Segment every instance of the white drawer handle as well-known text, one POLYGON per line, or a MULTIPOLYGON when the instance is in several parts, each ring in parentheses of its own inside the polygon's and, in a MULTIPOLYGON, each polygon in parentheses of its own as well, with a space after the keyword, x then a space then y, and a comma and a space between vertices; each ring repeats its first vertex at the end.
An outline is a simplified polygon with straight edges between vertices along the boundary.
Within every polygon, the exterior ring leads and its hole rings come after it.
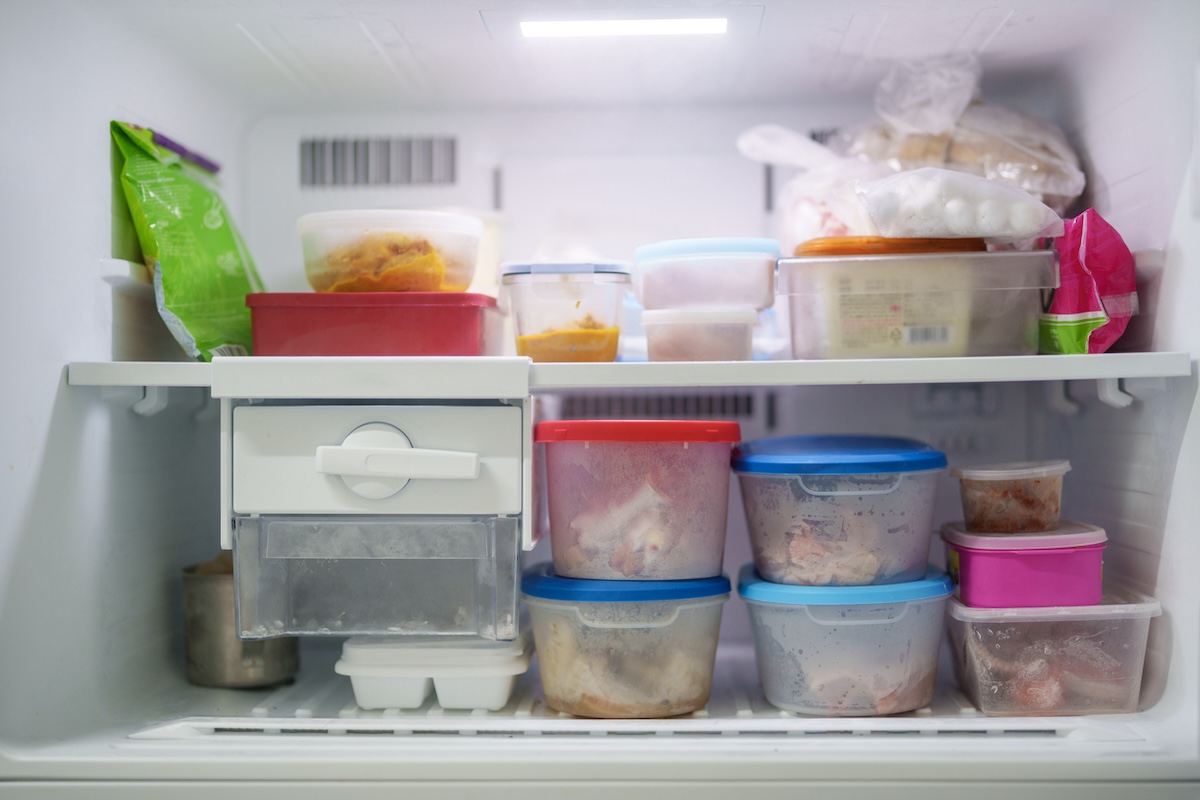
POLYGON ((413 448, 407 436, 396 427, 383 423, 370 423, 353 430, 340 445, 317 447, 315 455, 316 472, 340 477, 352 492, 367 499, 380 500, 392 496, 404 488, 410 479, 471 480, 478 478, 480 469, 479 455, 473 452, 413 448))

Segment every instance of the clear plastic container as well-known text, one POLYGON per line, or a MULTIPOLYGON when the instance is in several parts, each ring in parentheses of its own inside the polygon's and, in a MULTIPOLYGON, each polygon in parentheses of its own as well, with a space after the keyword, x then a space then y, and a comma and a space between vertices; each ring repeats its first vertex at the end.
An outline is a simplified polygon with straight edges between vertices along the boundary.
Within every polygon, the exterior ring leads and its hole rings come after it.
POLYGON ((983 608, 1073 606, 1096 604, 1101 601, 1103 557, 1107 537, 1103 529, 1092 525, 1063 521, 1052 531, 1022 534, 969 533, 960 522, 943 525, 941 535, 945 543, 948 570, 956 584, 956 594, 967 606, 983 608))
POLYGON ((742 361, 751 359, 753 330, 758 314, 754 308, 732 308, 728 309, 671 309, 643 311, 641 316, 647 339, 648 361, 742 361))
POLYGON ((864 585, 913 581, 926 572, 938 477, 947 464, 944 453, 912 439, 875 436, 800 436, 746 442, 734 450, 732 466, 739 479, 751 545, 758 573, 771 582, 804 585, 864 585))
POLYGON ((720 421, 634 420, 543 421, 535 427, 535 442, 544 445, 551 547, 556 573, 563 577, 609 580, 669 580, 712 577, 721 574, 727 526, 730 446, 741 438, 738 423, 720 421))
POLYGON ((435 211, 375 209, 321 212, 304 215, 297 222, 308 283, 318 292, 465 291, 473 280, 483 227, 482 219, 469 215, 435 211))
POLYGON ((523 629, 518 639, 507 642, 474 642, 451 639, 408 639, 388 637, 352 637, 344 643, 341 659, 335 664, 335 672, 350 677, 357 704, 364 709, 410 709, 422 707, 431 691, 435 691, 438 704, 444 709, 477 709, 498 710, 507 705, 518 678, 528 670, 532 653, 532 641, 523 629))
POLYGON ((634 261, 638 276, 638 295, 645 309, 670 309, 728 307, 764 309, 773 305, 775 264, 781 253, 778 240, 757 238, 699 238, 665 241, 642 246, 635 250, 634 261))
POLYGON ((531 616, 543 694, 548 706, 562 712, 592 718, 650 718, 676 716, 704 708, 709 698, 723 605, 729 596, 730 584, 724 576, 688 581, 598 581, 559 578, 547 564, 530 570, 523 579, 523 594, 531 616))
POLYGON ((771 704, 794 713, 825 716, 872 716, 906 712, 929 705, 933 697, 946 602, 953 588, 947 575, 931 571, 915 582, 859 587, 788 586, 764 581, 749 564, 739 574, 738 591, 749 609, 759 674, 765 697, 771 704))
POLYGON ((1071 468, 1068 460, 1048 460, 1043 461, 1019 462, 956 468, 950 473, 959 480, 966 530, 970 532, 1000 533, 1039 532, 1053 530, 1060 520, 1063 477, 1071 468))
POLYGON ((618 263, 507 263, 502 266, 502 291, 515 319, 516 353, 538 362, 607 362, 617 360, 623 299, 631 282, 629 266, 618 263))
POLYGON ((952 597, 947 608, 947 626, 956 677, 964 694, 987 716, 1043 716, 1136 712, 1151 619, 1162 613, 1159 601, 1121 586, 1108 587, 1101 605, 1042 608, 975 609, 952 597))

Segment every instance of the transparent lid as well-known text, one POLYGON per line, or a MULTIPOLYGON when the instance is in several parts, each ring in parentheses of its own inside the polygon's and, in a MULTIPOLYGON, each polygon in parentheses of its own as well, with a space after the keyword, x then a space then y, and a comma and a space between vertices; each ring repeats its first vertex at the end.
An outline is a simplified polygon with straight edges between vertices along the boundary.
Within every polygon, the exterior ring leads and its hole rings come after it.
POLYGON ((509 641, 477 640, 452 637, 355 636, 348 639, 343 643, 342 660, 353 665, 386 665, 429 664, 448 665, 489 663, 519 657, 529 647, 527 625, 522 625, 517 638, 509 641))
POLYGON ((754 325, 757 321, 758 313, 756 308, 726 308, 670 309, 644 310, 641 314, 642 323, 647 326, 677 324, 733 324, 754 325))
POLYGON ((630 276, 631 272, 629 265, 622 262, 506 262, 501 265, 500 270, 503 277, 514 275, 577 275, 581 276, 601 274, 630 276))
POLYGON ((952 468, 951 473, 954 477, 974 481, 1007 481, 1044 478, 1063 475, 1070 470, 1069 460, 1045 460, 1041 461, 1015 462, 952 468))
POLYGON ((482 236, 484 224, 482 220, 473 216, 444 211, 387 209, 367 209, 363 210, 344 210, 312 213, 301 216, 296 224, 299 235, 323 230, 360 227, 370 229, 385 228, 456 233, 478 237, 482 236))
POLYGON ((762 238, 715 238, 702 238, 670 240, 641 246, 635 250, 634 259, 638 262, 698 255, 767 255, 778 258, 782 252, 778 240, 762 238))
POLYGON ((1055 530, 1032 533, 973 533, 966 530, 963 522, 952 522, 942 526, 941 537, 948 543, 961 548, 976 550, 1037 550, 1080 547, 1105 543, 1107 539, 1105 529, 1089 524, 1062 520, 1055 530))
POLYGON ((1149 618, 1161 615, 1161 604, 1155 599, 1125 586, 1109 584, 1105 589, 1100 604, 1081 606, 1063 606, 1016 608, 979 608, 969 607, 953 596, 948 600, 947 611, 952 619, 970 623, 999 624, 1003 623, 1107 620, 1123 618, 1149 618))

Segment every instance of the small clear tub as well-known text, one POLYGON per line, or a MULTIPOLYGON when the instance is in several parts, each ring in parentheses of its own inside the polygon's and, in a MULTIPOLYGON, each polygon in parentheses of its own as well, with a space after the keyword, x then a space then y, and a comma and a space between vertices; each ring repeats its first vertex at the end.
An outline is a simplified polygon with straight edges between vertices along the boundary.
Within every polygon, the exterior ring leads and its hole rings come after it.
POLYGON ((506 301, 514 316, 517 355, 530 357, 534 362, 609 362, 617 360, 623 298, 631 283, 629 266, 619 263, 582 263, 507 263, 501 266, 501 282, 506 301))
POLYGON ((773 306, 775 264, 781 253, 779 241, 762 238, 698 238, 664 241, 642 246, 635 250, 634 261, 638 276, 638 294, 644 308, 651 310, 725 307, 763 309, 773 306))
POLYGON ((723 604, 729 598, 730 582, 724 576, 688 581, 597 581, 560 578, 548 564, 526 572, 522 585, 532 624, 543 692, 547 705, 561 712, 592 718, 658 718, 690 713, 704 708, 709 699, 723 604))
POLYGON ((1041 460, 955 468, 951 473, 959 482, 966 530, 970 532, 997 533, 1040 532, 1054 530, 1060 520, 1063 477, 1071 468, 1068 460, 1041 460))
POLYGON ((668 309, 642 311, 642 321, 647 339, 648 361, 743 361, 751 359, 753 331, 758 315, 754 308, 732 308, 728 309, 668 309))
POLYGON ((932 702, 946 604, 953 588, 948 576, 932 570, 915 582, 856 587, 791 586, 767 582, 748 564, 739 575, 738 592, 748 606, 754 638, 757 666, 765 697, 772 705, 796 713, 825 716, 868 716, 894 714, 922 708, 932 702))

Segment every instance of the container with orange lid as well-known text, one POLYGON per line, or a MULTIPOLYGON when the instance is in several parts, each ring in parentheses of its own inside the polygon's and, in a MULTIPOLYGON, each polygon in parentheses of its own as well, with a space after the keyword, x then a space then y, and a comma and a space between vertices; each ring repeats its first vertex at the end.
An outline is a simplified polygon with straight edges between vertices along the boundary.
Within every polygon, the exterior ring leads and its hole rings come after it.
POLYGON ((987 252, 979 239, 888 239, 880 237, 835 237, 808 241, 796 247, 797 257, 779 260, 777 292, 788 297, 795 359, 919 357, 1034 354, 1037 350, 1037 330, 1042 290, 1058 286, 1057 264, 1052 250, 987 252))

